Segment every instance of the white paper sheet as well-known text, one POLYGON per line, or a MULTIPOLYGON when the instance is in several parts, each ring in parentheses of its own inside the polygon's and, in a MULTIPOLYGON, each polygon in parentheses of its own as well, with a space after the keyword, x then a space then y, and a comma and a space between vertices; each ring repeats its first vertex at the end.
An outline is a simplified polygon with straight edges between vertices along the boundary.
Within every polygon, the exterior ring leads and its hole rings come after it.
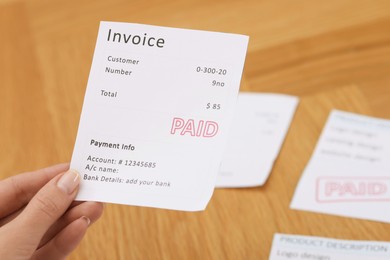
POLYGON ((370 241, 342 240, 311 236, 291 235, 281 234, 275 234, 270 255, 269 260, 289 260, 293 259, 300 260, 378 260, 385 260, 390 259, 390 243, 386 242, 370 241))
POLYGON ((248 41, 248 36, 221 33, 122 23, 101 22, 86 93, 76 142, 70 166, 79 171, 82 177, 81 187, 77 199, 192 211, 204 209, 212 195, 237 97, 248 41))
POLYGON ((298 97, 279 94, 240 93, 231 131, 229 134, 228 145, 224 155, 216 185, 218 187, 250 187, 263 185, 267 179, 272 169, 274 162, 278 155, 296 109, 298 102, 298 97))
POLYGON ((390 121, 334 110, 330 115, 313 154, 300 180, 291 204, 291 208, 365 219, 390 222, 390 121))

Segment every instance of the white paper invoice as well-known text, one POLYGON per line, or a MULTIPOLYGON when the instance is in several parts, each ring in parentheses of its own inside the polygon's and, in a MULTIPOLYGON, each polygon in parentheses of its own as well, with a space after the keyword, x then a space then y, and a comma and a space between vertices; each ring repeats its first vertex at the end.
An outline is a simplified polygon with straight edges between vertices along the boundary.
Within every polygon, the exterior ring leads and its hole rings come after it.
POLYGON ((390 121, 334 110, 330 115, 313 154, 300 180, 291 204, 291 208, 373 220, 390 222, 390 121))
POLYGON ((386 260, 390 259, 390 243, 386 242, 372 241, 362 241, 348 240, 332 239, 320 237, 295 235, 275 234, 274 237, 270 254, 269 260, 289 260, 293 259, 300 260, 309 260, 307 259, 323 260, 386 260))
POLYGON ((267 179, 277 157, 299 101, 297 97, 279 94, 240 93, 236 110, 228 140, 228 145, 223 158, 216 184, 217 187, 250 187, 263 185, 267 179))
POLYGON ((213 32, 180 29, 125 23, 101 22, 83 106, 78 133, 70 167, 80 171, 82 179, 81 186, 77 199, 192 211, 204 209, 212 195, 237 97, 248 41, 248 36, 213 32))

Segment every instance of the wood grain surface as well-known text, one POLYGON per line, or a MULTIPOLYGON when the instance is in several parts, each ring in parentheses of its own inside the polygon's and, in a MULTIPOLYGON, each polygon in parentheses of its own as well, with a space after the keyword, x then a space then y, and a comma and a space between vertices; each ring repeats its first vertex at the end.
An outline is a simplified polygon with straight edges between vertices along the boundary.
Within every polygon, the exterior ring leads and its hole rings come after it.
POLYGON ((337 0, 317 1, 313 0, 215 1, 168 1, 34 0, 0 0, 0 178, 70 160, 76 135, 87 80, 90 68, 100 20, 120 21, 245 34, 251 36, 241 91, 286 93, 299 96, 301 101, 282 149, 267 183, 262 187, 246 189, 220 189, 216 190, 206 211, 193 213, 107 204, 102 219, 91 227, 86 237, 69 259, 268 259, 274 232, 323 236, 335 238, 390 241, 390 224, 291 210, 289 205, 297 183, 318 139, 330 110, 334 108, 390 119, 390 0, 337 0))

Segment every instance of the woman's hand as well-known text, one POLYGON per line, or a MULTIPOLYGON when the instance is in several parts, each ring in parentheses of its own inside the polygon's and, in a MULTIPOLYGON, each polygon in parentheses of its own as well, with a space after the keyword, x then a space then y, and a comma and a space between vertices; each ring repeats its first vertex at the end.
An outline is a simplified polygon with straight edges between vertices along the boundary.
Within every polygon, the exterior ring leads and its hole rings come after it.
POLYGON ((69 169, 69 164, 61 164, 32 172, 25 173, 0 181, 0 259, 64 259, 77 247, 90 225, 98 219, 102 213, 103 207, 102 203, 92 202, 73 202, 78 191, 80 179, 78 173, 69 169))

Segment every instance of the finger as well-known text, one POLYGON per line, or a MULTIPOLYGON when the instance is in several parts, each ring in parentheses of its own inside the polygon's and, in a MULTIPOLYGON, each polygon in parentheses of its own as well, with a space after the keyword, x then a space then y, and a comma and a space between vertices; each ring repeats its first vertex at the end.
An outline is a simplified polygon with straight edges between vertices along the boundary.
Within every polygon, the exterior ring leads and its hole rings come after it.
MULTIPOLYGON (((40 243, 39 247, 40 247, 62 230, 66 226, 75 220, 83 216, 88 217, 91 221, 91 225, 99 219, 103 212, 104 206, 101 202, 97 202, 73 201, 67 212, 53 225, 49 229, 45 234, 43 238, 40 243)), ((10 222, 14 219, 23 211, 24 207, 15 212, 0 220, 0 227, 10 222)))
MULTIPOLYGON (((23 206, 23 207, 1 219, 0 220, 0 227, 10 222, 14 219, 24 210, 25 206, 23 206)), ((98 202, 87 202, 89 203, 93 203, 100 204, 102 205, 96 205, 91 207, 96 207, 92 209, 91 216, 89 217, 91 220, 91 222, 95 222, 100 216, 96 217, 98 214, 101 214, 104 206, 100 203, 98 202), (101 210, 101 212, 99 213, 98 212, 101 210), (97 218, 96 219, 96 220, 93 219, 97 218)), ((76 207, 81 204, 86 203, 85 201, 73 201, 69 207, 68 211, 73 208, 76 207)), ((89 213, 84 210, 83 211, 83 215, 88 216, 89 216, 89 213)), ((77 218, 82 216, 81 213, 77 218)), ((76 219, 75 217, 72 221, 76 219)))
MULTIPOLYGON (((24 210, 25 206, 22 207, 8 215, 0 219, 0 227, 8 223, 14 219, 24 210)), ((73 208, 85 202, 86 201, 73 201, 69 207, 69 209, 73 208)))
POLYGON ((102 214, 103 210, 103 204, 98 202, 85 202, 67 211, 55 224, 51 226, 42 239, 39 246, 40 248, 44 245, 49 241, 63 229, 71 223, 83 216, 87 217, 90 221, 90 225, 94 223, 95 221, 99 219, 102 214))
POLYGON ((70 208, 76 207, 77 206, 85 202, 86 201, 73 201, 70 206, 70 208))
POLYGON ((78 245, 82 239, 85 234, 90 223, 90 220, 86 217, 81 217, 71 223, 67 226, 58 234, 44 246, 38 250, 36 252, 31 259, 65 259, 78 245))
POLYGON ((69 171, 54 178, 41 189, 32 199, 23 211, 11 222, 6 225, 6 227, 10 227, 14 232, 13 238, 17 237, 19 239, 18 243, 29 245, 23 249, 27 251, 31 250, 31 255, 34 252, 43 236, 52 225, 54 223, 64 214, 75 197, 78 189, 80 179, 78 174, 74 171, 70 170, 69 171))
POLYGON ((69 163, 63 163, 39 170, 33 172, 29 172, 13 176, 1 181, 0 182, 0 219, 12 213, 22 207, 29 202, 34 195, 49 181, 54 177, 59 174, 68 170, 69 168, 69 163))
POLYGON ((10 222, 14 219, 23 211, 25 207, 23 207, 14 212, 1 219, 0 220, 0 227, 1 227, 6 224, 10 222))

